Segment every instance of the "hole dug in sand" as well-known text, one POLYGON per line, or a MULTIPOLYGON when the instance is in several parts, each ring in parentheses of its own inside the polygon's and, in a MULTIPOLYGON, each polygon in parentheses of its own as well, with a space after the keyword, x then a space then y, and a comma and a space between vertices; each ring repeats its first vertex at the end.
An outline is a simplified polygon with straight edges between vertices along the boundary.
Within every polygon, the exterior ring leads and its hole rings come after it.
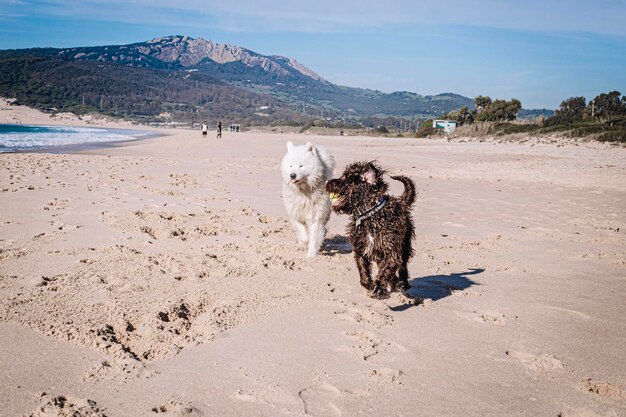
POLYGON ((62 396, 53 396, 44 392, 41 394, 40 403, 34 411, 23 417, 107 417, 97 406, 95 401, 87 399, 78 399, 62 396))

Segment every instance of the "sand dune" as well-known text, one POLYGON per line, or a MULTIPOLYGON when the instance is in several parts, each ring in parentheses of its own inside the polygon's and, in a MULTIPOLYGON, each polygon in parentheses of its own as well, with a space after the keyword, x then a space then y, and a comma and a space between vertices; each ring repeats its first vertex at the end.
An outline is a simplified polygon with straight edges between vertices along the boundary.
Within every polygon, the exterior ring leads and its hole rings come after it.
POLYGON ((335 415, 626 416, 626 363, 623 359, 626 276, 626 149, 608 146, 567 146, 466 143, 426 140, 225 133, 223 141, 203 140, 197 131, 178 130, 159 138, 81 154, 0 154, 0 330, 1 416, 60 416, 331 416, 335 415), (369 298, 358 284, 358 275, 344 230, 346 219, 332 215, 322 254, 313 260, 298 251, 282 205, 278 167, 287 140, 312 140, 333 150, 340 168, 356 159, 376 159, 391 172, 411 176, 417 184, 415 256, 409 265, 411 293, 428 299, 420 307, 398 294, 383 302, 369 298))

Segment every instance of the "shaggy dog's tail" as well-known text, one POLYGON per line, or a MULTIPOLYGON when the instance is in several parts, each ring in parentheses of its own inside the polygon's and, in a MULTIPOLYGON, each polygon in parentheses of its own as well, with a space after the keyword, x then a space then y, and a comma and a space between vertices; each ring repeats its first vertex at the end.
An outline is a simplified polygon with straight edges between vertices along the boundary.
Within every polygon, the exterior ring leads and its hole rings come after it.
POLYGON ((404 176, 391 176, 392 179, 402 182, 404 186, 405 190, 401 197, 405 204, 410 207, 414 203, 416 195, 415 185, 413 181, 409 178, 404 176))

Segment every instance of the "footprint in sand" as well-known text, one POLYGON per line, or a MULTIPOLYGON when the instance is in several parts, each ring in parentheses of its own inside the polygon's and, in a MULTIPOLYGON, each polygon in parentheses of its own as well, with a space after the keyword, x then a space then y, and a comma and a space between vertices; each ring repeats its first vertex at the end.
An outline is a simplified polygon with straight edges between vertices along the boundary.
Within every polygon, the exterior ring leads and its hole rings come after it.
POLYGON ((381 368, 372 370, 368 374, 368 376, 375 379, 379 384, 393 384, 402 385, 402 382, 398 380, 403 373, 401 370, 388 368, 381 368))
POLYGON ((322 384, 306 388, 300 391, 298 395, 304 404, 304 410, 306 415, 323 417, 340 416, 343 414, 340 408, 335 403, 340 400, 343 395, 339 389, 327 383, 322 384))
POLYGON ((302 409, 302 404, 299 398, 294 396, 293 394, 278 386, 274 386, 269 388, 263 388, 258 390, 252 389, 248 390, 238 389, 231 397, 242 402, 257 403, 273 407, 282 411, 294 414, 302 409))
POLYGON ((352 353, 366 361, 371 359, 385 349, 385 342, 376 337, 365 332, 350 332, 346 335, 355 342, 352 346, 343 345, 338 348, 338 351, 352 353))
POLYGON ((125 381, 140 378, 151 378, 161 372, 148 369, 145 364, 130 358, 112 358, 96 364, 85 373, 82 378, 83 382, 94 382, 118 380, 125 381))
POLYGON ((506 324, 506 316, 502 314, 495 312, 485 312, 481 313, 475 312, 474 320, 481 322, 502 326, 506 324))
POLYGON ((347 307, 344 309, 340 309, 334 312, 335 315, 344 321, 354 323, 367 324, 377 328, 389 325, 393 322, 393 318, 389 314, 380 313, 372 309, 364 309, 351 307, 347 307))
POLYGON ((66 416, 89 417, 107 417, 93 400, 85 399, 78 399, 62 396, 52 396, 44 392, 41 396, 39 404, 36 409, 24 417, 61 417, 66 416))
POLYGON ((174 400, 169 400, 168 402, 162 405, 158 406, 152 408, 152 413, 159 414, 170 417, 201 416, 205 414, 197 408, 192 405, 188 403, 184 403, 174 400))
POLYGON ((521 362, 526 367, 534 371, 543 371, 555 369, 562 369, 565 367, 563 362, 552 355, 546 354, 536 355, 524 352, 516 351, 506 351, 506 355, 521 362))
POLYGON ((604 381, 598 381, 587 378, 581 382, 581 386, 584 390, 597 395, 601 397, 608 398, 616 400, 626 401, 626 392, 620 388, 614 385, 604 381))
POLYGON ((451 295, 455 296, 468 297, 477 296, 481 296, 481 293, 475 291, 469 290, 452 290, 452 294, 451 295))
POLYGON ((485 323, 494 325, 503 326, 506 324, 506 316, 502 314, 495 312, 488 311, 483 312, 473 311, 472 313, 464 312, 456 312, 457 315, 468 320, 477 321, 481 323, 485 323))
POLYGON ((344 345, 340 346, 338 350, 352 353, 366 361, 367 361, 379 354, 387 352, 405 352, 408 350, 397 343, 381 339, 376 335, 370 332, 364 331, 351 331, 344 334, 353 341, 353 346, 348 346, 344 345))

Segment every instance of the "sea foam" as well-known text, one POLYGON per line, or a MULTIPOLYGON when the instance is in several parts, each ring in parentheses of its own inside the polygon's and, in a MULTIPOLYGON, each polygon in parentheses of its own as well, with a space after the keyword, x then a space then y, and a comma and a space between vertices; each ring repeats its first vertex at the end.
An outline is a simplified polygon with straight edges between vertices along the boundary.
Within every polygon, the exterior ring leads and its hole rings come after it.
POLYGON ((88 127, 62 126, 13 125, 5 124, 0 124, 0 153, 24 150, 30 150, 62 147, 71 145, 92 144, 133 140, 150 135, 144 131, 124 129, 115 129, 88 127))

